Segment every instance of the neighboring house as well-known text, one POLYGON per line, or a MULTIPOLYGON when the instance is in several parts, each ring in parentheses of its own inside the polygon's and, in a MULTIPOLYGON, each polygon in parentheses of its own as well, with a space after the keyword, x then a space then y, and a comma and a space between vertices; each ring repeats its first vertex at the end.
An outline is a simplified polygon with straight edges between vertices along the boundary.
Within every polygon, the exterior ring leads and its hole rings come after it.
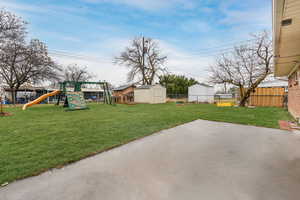
POLYGON ((100 101, 104 100, 104 90, 102 88, 98 87, 89 87, 85 88, 81 88, 82 93, 83 91, 84 97, 86 100, 95 101, 100 101))
POLYGON ((113 95, 115 98, 116 103, 127 103, 134 102, 134 91, 135 85, 133 84, 128 84, 130 85, 125 85, 118 87, 114 89, 113 90, 113 95))
POLYGON ((161 84, 157 84, 155 85, 145 85, 137 87, 134 90, 134 101, 137 103, 148 103, 153 104, 162 103, 166 103, 166 88, 160 85, 161 84))
POLYGON ((214 95, 215 93, 214 88, 215 87, 211 86, 201 83, 193 85, 188 88, 188 102, 194 102, 209 103, 213 103, 214 101, 214 95))
POLYGON ((274 58, 275 66, 275 70, 274 75, 277 77, 288 77, 289 81, 288 88, 288 109, 292 115, 296 118, 300 119, 300 88, 299 84, 300 72, 299 65, 300 67, 300 0, 273 0, 273 36, 274 50, 275 60, 274 58))
MULTIPOLYGON (((27 103, 27 102, 32 100, 37 97, 38 93, 36 92, 41 91, 45 89, 42 87, 37 87, 33 86, 30 84, 25 84, 19 88, 16 92, 16 103, 20 104, 27 103)), ((5 94, 6 103, 11 103, 12 101, 12 93, 11 89, 7 86, 4 86, 4 92, 5 90, 4 96, 5 94)))
POLYGON ((289 81, 285 80, 271 79, 273 80, 268 80, 264 81, 258 85, 258 88, 285 88, 287 91, 288 87, 288 82, 289 81))

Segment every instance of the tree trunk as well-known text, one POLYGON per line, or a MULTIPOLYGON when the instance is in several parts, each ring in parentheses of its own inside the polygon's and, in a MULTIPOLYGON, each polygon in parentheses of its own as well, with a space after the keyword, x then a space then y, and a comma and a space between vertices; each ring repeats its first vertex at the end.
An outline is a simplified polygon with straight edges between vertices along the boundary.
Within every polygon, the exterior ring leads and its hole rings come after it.
POLYGON ((245 107, 247 102, 250 97, 251 91, 253 90, 249 89, 247 91, 242 93, 241 95, 241 99, 239 105, 239 106, 244 107, 245 107))
POLYGON ((241 98, 239 105, 241 107, 245 107, 247 102, 248 98, 244 96, 244 97, 241 98))
POLYGON ((11 94, 11 98, 13 106, 14 105, 16 104, 16 96, 17 92, 15 88, 10 88, 11 94))

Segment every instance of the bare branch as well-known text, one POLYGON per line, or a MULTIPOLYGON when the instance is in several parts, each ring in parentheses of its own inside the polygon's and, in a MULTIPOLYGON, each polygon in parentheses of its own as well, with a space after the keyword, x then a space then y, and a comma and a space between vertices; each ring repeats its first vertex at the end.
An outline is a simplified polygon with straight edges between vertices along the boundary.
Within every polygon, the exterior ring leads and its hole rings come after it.
POLYGON ((159 48, 157 43, 153 40, 151 38, 147 38, 143 41, 143 38, 135 38, 132 42, 130 47, 127 47, 125 51, 123 51, 120 56, 115 58, 114 63, 117 64, 123 65, 130 69, 128 76, 128 81, 132 81, 134 80, 143 84, 151 85, 158 76, 164 73, 166 69, 164 65, 167 58, 166 56, 162 56, 159 48), (144 45, 143 42, 144 41, 144 45))
POLYGON ((95 75, 91 74, 87 69, 86 67, 81 67, 76 64, 71 64, 73 65, 68 65, 63 71, 63 73, 61 77, 62 81, 76 81, 74 82, 83 81, 88 81, 95 77, 95 75))
POLYGON ((271 61, 273 57, 272 52, 272 41, 269 36, 268 32, 265 31, 259 34, 253 35, 255 41, 249 45, 243 45, 235 47, 234 50, 227 55, 222 55, 215 60, 215 65, 211 66, 210 73, 211 71, 210 81, 217 84, 221 84, 228 83, 236 86, 240 88, 241 98, 240 105, 243 106, 245 105, 250 95, 255 89, 268 75, 272 73, 273 69, 272 63, 271 61))

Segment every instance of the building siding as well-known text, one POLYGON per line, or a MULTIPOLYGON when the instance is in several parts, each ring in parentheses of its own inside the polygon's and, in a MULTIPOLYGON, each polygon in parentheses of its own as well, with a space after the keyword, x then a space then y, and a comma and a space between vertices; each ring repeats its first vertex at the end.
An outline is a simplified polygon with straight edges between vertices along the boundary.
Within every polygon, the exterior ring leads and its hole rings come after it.
POLYGON ((190 86, 188 89, 188 102, 204 102, 213 103, 214 101, 214 93, 215 95, 214 89, 213 87, 209 87, 197 84, 196 85, 190 86))
POLYGON ((127 89, 117 91, 113 91, 113 95, 116 99, 116 103, 128 103, 134 101, 133 92, 134 94, 134 87, 133 86, 126 88, 127 89))
POLYGON ((134 95, 135 99, 134 99, 136 103, 148 103, 152 104, 161 103, 166 103, 166 88, 159 85, 155 85, 150 88, 145 89, 137 88, 134 89, 134 95))
POLYGON ((289 82, 288 101, 288 107, 289 111, 293 116, 294 117, 298 119, 300 118, 300 87, 299 83, 300 75, 300 69, 297 70, 299 71, 297 71, 289 77, 289 82))

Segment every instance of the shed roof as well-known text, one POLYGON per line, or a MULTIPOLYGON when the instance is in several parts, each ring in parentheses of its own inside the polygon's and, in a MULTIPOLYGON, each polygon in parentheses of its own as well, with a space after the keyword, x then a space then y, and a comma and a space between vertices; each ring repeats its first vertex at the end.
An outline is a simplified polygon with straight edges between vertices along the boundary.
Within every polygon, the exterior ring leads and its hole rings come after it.
POLYGON ((127 85, 123 85, 113 89, 113 91, 121 91, 131 87, 135 87, 135 85, 133 84, 125 84, 127 85))
POLYGON ((151 85, 142 85, 136 88, 140 89, 149 89, 153 86, 151 85))
POLYGON ((200 86, 209 87, 214 87, 204 83, 198 83, 196 84, 195 84, 189 87, 198 86, 196 85, 200 86))
POLYGON ((156 85, 142 85, 137 87, 137 89, 149 89, 155 86, 159 86, 164 87, 159 84, 154 84, 156 85))

